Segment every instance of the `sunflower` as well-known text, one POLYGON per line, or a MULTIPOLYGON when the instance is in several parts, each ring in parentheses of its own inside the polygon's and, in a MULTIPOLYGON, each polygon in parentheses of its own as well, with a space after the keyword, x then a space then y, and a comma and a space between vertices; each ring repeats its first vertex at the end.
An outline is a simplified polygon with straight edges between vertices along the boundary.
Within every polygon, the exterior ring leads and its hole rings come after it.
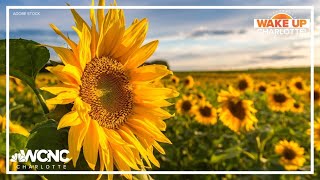
POLYGON ((274 111, 278 111, 283 112, 288 111, 293 107, 295 100, 284 90, 277 90, 270 92, 268 95, 268 105, 270 109, 274 111))
POLYGON ((280 160, 280 164, 287 170, 296 170, 303 165, 305 161, 304 154, 304 148, 300 147, 296 142, 292 141, 282 140, 275 146, 275 153, 281 156, 280 160))
POLYGON ((206 97, 205 96, 202 92, 198 92, 195 94, 195 98, 199 101, 205 101, 206 97))
POLYGON ((196 121, 197 121, 202 124, 208 125, 212 124, 210 125, 216 124, 217 120, 217 114, 216 110, 210 103, 206 101, 202 101, 199 105, 194 106, 193 113, 194 111, 196 121))
POLYGON ((255 116, 256 110, 253 106, 253 101, 249 100, 244 100, 240 98, 240 92, 235 90, 230 86, 228 91, 223 90, 219 93, 218 98, 218 102, 220 103, 220 107, 218 110, 219 115, 220 119, 223 123, 225 125, 235 132, 239 133, 242 130, 249 131, 253 129, 254 129, 254 124, 258 122, 258 121, 255 116))
POLYGON ((306 92, 306 87, 307 87, 305 83, 301 77, 296 77, 298 78, 294 78, 290 80, 289 85, 290 90, 294 93, 297 94, 302 95, 300 94, 305 94, 306 92))
POLYGON ((253 79, 248 75, 240 75, 237 82, 236 86, 238 90, 242 92, 247 91, 251 91, 253 88, 253 79))
POLYGON ((189 76, 186 77, 183 82, 185 88, 190 89, 194 86, 194 81, 193 77, 189 75, 189 76))
POLYGON ((268 90, 272 91, 278 89, 280 89, 281 86, 280 83, 276 82, 277 81, 273 81, 269 83, 268 84, 268 88, 267 86, 268 90))
POLYGON ((317 118, 316 122, 315 120, 314 129, 314 144, 317 151, 320 151, 320 118, 317 118))
POLYGON ((177 101, 175 106, 178 114, 190 114, 188 115, 192 114, 192 110, 195 103, 192 97, 193 96, 183 96, 182 98, 177 101))
MULTIPOLYGON (((319 106, 320 106, 320 86, 317 84, 315 84, 314 87, 314 105, 319 106)), ((308 97, 310 101, 311 98, 311 89, 309 86, 308 91, 308 97)))
POLYGON ((266 92, 267 90, 267 84, 264 82, 259 82, 258 85, 257 83, 255 87, 256 91, 261 92, 266 92))
POLYGON ((170 77, 170 80, 174 85, 178 85, 180 80, 178 77, 173 75, 173 76, 170 77))
POLYGON ((295 102, 290 110, 295 113, 302 113, 304 110, 304 104, 302 103, 295 102))
MULTIPOLYGON (((64 64, 46 68, 62 82, 56 86, 40 88, 57 96, 46 101, 50 104, 73 104, 72 110, 61 118, 58 125, 58 129, 70 126, 68 137, 69 158, 71 158, 75 167, 82 147, 85 160, 90 168, 94 170, 99 156, 100 170, 113 171, 114 166, 121 171, 139 170, 147 163, 146 167, 151 168, 151 163, 159 168, 160 164, 153 154, 153 148, 157 149, 160 153, 165 154, 164 150, 157 142, 172 143, 162 132, 167 128, 163 120, 173 116, 161 108, 171 105, 166 99, 178 96, 178 92, 168 88, 159 88, 153 83, 172 72, 162 65, 150 65, 140 66, 156 51, 158 40, 143 45, 148 29, 148 19, 135 19, 130 27, 126 28, 124 11, 120 9, 110 9, 105 16, 104 9, 98 9, 96 15, 94 9, 90 10, 91 27, 86 23, 74 9, 71 10, 75 20, 75 24, 73 28, 79 37, 79 43, 77 44, 62 33, 55 25, 51 24, 52 29, 65 40, 71 49, 67 48, 45 45, 54 49, 64 64)), ((99 6, 105 6, 105 0, 99 0, 99 6)), ((124 175, 129 179, 132 175, 124 175)))

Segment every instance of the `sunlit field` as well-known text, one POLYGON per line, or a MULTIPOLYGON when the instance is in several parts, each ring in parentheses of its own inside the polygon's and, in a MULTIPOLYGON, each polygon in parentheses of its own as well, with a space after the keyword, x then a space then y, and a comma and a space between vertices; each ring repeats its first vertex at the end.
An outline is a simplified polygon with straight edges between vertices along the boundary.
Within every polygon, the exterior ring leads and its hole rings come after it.
MULTIPOLYGON (((169 87, 181 92, 179 96, 171 100, 166 108, 173 117, 165 120, 166 124, 162 124, 159 120, 159 125, 172 144, 164 144, 160 142, 163 149, 157 149, 154 153, 160 164, 160 168, 155 167, 151 170, 162 171, 166 170, 189 171, 249 171, 270 171, 274 170, 281 171, 291 170, 310 171, 310 71, 306 68, 297 68, 295 69, 275 69, 240 71, 203 72, 176 72, 155 83, 157 87, 169 87)), ((48 106, 50 113, 44 117, 41 107, 31 89, 18 79, 10 77, 10 113, 12 123, 29 131, 46 118, 58 121, 72 106, 48 106)), ((320 137, 319 133, 320 113, 320 73, 315 73, 315 82, 314 100, 315 108, 315 174, 300 176, 304 178, 315 178, 319 172, 320 158, 318 154, 320 137)), ((58 84, 57 78, 49 73, 41 73, 37 77, 36 82, 37 88, 58 84)), ((1 76, 1 114, 4 115, 5 97, 5 83, 4 76, 1 76)), ((250 176, 226 175, 209 175, 206 179, 218 179, 222 177, 230 179, 250 176)), ((156 179, 181 179, 183 175, 168 176, 160 175, 150 175, 156 179)), ((46 100, 54 96, 49 93, 43 91, 46 100)), ((191 179, 197 179, 197 176, 190 176, 191 179)))

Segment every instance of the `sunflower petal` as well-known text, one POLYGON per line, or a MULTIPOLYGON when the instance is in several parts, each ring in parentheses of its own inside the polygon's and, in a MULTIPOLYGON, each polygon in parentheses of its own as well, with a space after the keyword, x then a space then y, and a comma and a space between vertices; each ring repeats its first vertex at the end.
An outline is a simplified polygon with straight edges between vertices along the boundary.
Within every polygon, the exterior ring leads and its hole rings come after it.
POLYGON ((57 128, 58 130, 65 127, 71 126, 75 126, 81 124, 82 122, 79 117, 78 113, 76 111, 72 111, 68 113, 63 116, 60 120, 57 128))
POLYGON ((143 66, 135 69, 130 72, 131 81, 134 83, 136 83, 133 81, 142 81, 147 82, 159 80, 164 77, 170 74, 173 74, 172 71, 168 70, 166 66, 162 65, 146 65, 148 66, 143 66))
POLYGON ((74 42, 63 34, 60 30, 60 29, 57 28, 54 24, 50 24, 51 28, 55 31, 55 33, 61 36, 67 43, 71 48, 76 55, 77 46, 75 42, 74 42))
POLYGON ((98 128, 102 128, 97 124, 97 121, 91 121, 87 132, 83 142, 83 150, 84 156, 87 162, 89 167, 93 170, 95 169, 95 166, 97 161, 99 145, 99 139, 98 128))
POLYGON ((72 158, 74 167, 76 166, 76 163, 79 156, 80 151, 82 144, 84 138, 86 133, 86 129, 87 129, 84 123, 83 123, 76 126, 72 126, 69 131, 68 140, 68 144, 71 157, 72 158))
POLYGON ((137 67, 144 63, 149 57, 151 57, 157 48, 159 41, 157 40, 155 41, 153 41, 143 46, 139 49, 138 48, 137 52, 129 57, 125 65, 125 69, 129 70, 137 67))

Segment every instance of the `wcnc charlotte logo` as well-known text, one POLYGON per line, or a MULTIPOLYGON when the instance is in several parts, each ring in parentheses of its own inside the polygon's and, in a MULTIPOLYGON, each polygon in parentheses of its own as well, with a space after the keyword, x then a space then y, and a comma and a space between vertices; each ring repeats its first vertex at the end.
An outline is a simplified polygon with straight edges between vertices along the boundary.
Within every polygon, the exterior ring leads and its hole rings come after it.
POLYGON ((28 169, 45 170, 43 169, 49 170, 66 169, 66 165, 63 163, 66 163, 70 161, 70 159, 66 157, 68 153, 69 155, 69 151, 65 149, 61 150, 55 150, 54 152, 51 150, 46 150, 42 149, 40 150, 27 150, 25 153, 25 150, 20 150, 20 152, 12 155, 10 161, 13 162, 18 162, 16 166, 17 166, 17 170, 30 170, 28 169), (26 165, 23 163, 28 163, 26 162, 31 162, 31 164, 36 163, 36 165, 26 165), (62 163, 61 165, 57 164, 51 164, 51 162, 62 163), (23 165, 18 164, 18 163, 22 163, 23 165), (43 163, 44 164, 39 164, 39 163, 43 163))
POLYGON ((265 34, 280 35, 284 35, 303 34, 309 32, 310 26, 310 19, 300 19, 294 18, 290 15, 286 13, 277 13, 270 19, 254 19, 254 28, 258 30, 258 32, 261 32, 265 34))

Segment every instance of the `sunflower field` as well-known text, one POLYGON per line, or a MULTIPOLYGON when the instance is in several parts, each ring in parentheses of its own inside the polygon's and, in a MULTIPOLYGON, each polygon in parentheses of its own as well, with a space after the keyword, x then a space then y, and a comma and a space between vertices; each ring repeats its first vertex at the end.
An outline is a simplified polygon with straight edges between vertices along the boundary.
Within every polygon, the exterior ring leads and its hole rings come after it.
MULTIPOLYGON (((67 47, 48 45, 25 39, 10 39, 9 68, 9 82, 5 81, 6 59, 5 55, 6 41, 0 39, 0 143, 0 174, 6 173, 5 161, 6 153, 10 158, 9 167, 11 171, 206 171, 225 171, 226 175, 208 175, 198 176, 174 175, 134 175, 130 174, 112 175, 61 175, 57 174, 45 175, 3 175, 4 179, 167 179, 294 179, 298 178, 315 179, 320 178, 320 155, 320 79, 319 68, 316 68, 313 93, 311 87, 310 68, 264 69, 237 71, 186 72, 173 72, 166 65, 146 63, 158 47, 159 41, 144 42, 147 34, 148 26, 147 19, 135 19, 130 26, 126 27, 124 11, 120 9, 111 9, 105 14, 104 9, 90 10, 90 26, 76 11, 71 9, 76 25, 72 28, 78 35, 78 43, 67 37, 55 24, 50 24, 53 31, 67 43, 67 47), (311 143, 310 134, 311 110, 310 101, 314 97, 315 157, 315 173, 311 175, 227 175, 229 171, 311 171, 311 143), (50 61, 51 54, 48 49, 52 49, 61 61, 50 61), (9 152, 6 152, 6 126, 9 130, 9 152), (39 153, 33 160, 24 151, 39 153), (6 99, 6 84, 9 84, 9 99, 6 99), (6 109, 6 100, 10 107, 6 109), (11 118, 6 120, 6 113, 11 118), (40 155, 45 153, 47 158, 40 155)), ((104 0, 100 0, 98 5, 105 6, 104 0)))

